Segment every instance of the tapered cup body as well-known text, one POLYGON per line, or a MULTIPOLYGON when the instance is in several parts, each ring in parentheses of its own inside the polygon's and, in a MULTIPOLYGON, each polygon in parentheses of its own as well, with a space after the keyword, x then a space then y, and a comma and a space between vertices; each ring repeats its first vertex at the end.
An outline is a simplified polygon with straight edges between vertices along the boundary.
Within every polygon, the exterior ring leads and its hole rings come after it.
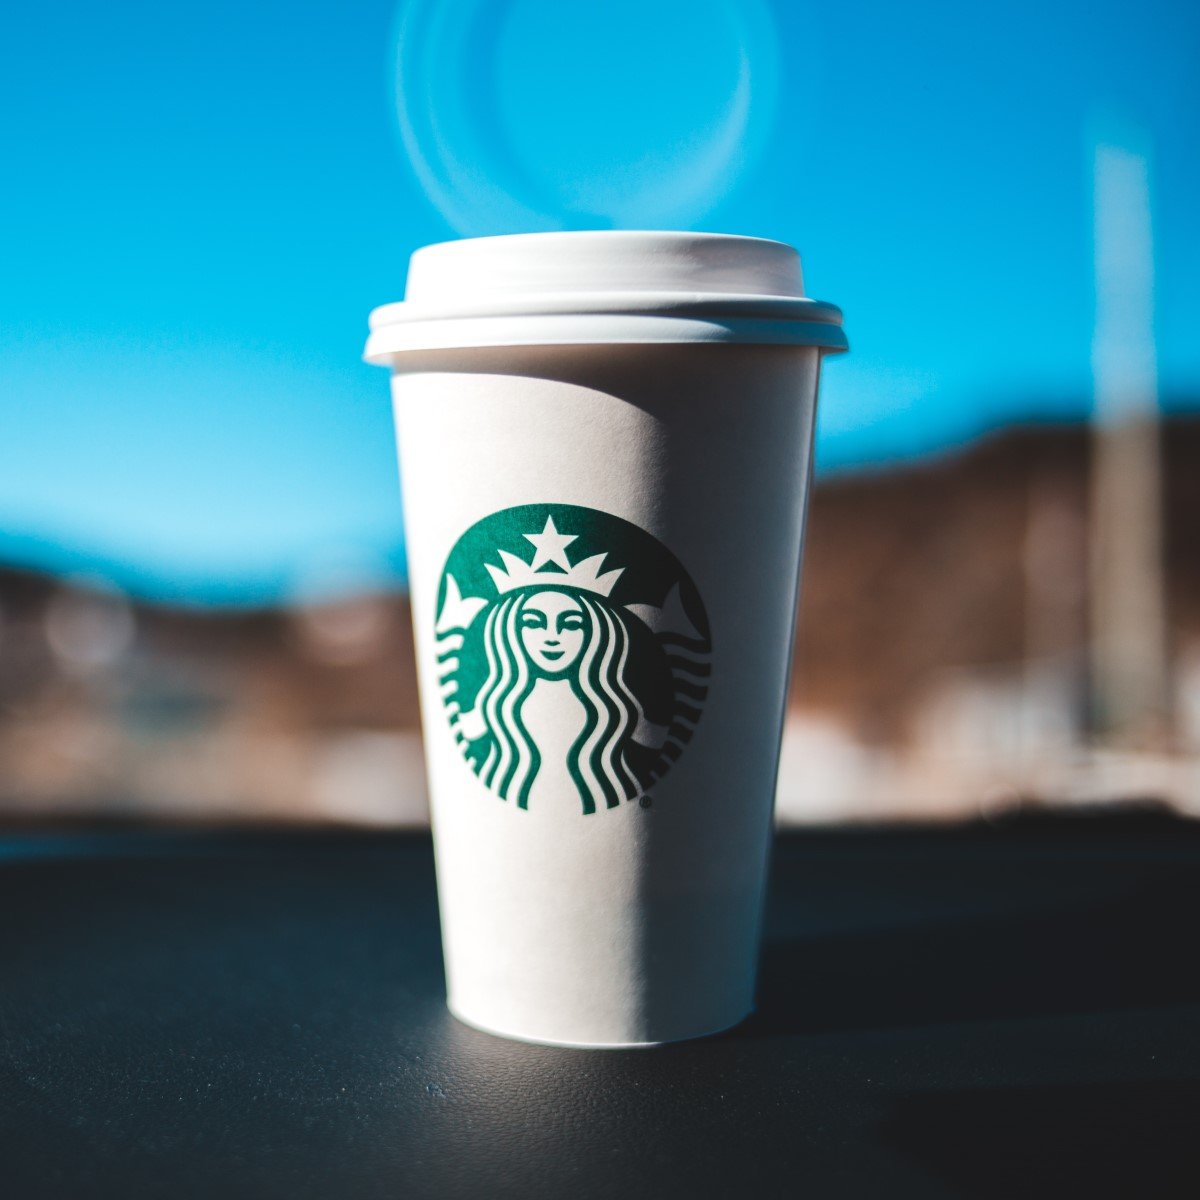
POLYGON ((815 347, 775 345, 591 345, 454 349, 407 355, 392 371, 409 566, 450 1008, 470 1025, 524 1040, 585 1046, 650 1045, 715 1032, 739 1022, 751 1009, 800 568, 820 357, 815 347))

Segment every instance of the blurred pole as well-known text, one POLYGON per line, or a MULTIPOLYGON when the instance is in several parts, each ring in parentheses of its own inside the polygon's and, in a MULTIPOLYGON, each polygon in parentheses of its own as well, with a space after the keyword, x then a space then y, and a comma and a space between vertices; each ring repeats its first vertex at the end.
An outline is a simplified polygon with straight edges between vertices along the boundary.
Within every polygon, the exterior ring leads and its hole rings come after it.
POLYGON ((1095 147, 1094 212, 1096 315, 1092 359, 1095 388, 1090 553, 1093 714, 1100 735, 1126 744, 1158 741, 1165 735, 1168 717, 1167 639, 1162 542, 1162 514, 1156 357, 1153 333, 1153 256, 1147 155, 1130 147, 1102 142, 1095 147))

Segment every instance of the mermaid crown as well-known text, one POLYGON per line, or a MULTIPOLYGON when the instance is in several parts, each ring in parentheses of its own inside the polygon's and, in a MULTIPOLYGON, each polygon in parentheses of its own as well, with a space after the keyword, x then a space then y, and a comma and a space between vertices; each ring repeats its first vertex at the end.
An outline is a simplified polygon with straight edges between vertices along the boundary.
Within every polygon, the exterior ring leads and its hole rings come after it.
POLYGON ((500 595, 529 586, 554 587, 567 586, 605 597, 609 595, 625 568, 616 568, 601 574, 600 569, 607 554, 603 552, 575 563, 571 562, 565 549, 578 536, 558 534, 552 517, 548 517, 543 531, 539 534, 528 533, 523 536, 535 546, 535 554, 529 562, 502 549, 498 550, 503 566, 484 564, 500 595))

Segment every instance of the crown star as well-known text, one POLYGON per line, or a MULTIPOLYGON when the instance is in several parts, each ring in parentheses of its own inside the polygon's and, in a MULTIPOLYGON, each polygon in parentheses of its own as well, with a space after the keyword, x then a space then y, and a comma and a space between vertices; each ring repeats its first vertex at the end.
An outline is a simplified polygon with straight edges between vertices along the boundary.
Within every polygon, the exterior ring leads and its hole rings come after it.
POLYGON ((558 533, 552 517, 548 516, 542 534, 524 534, 525 538, 535 546, 535 555, 529 569, 535 571, 548 562, 561 567, 565 571, 570 571, 571 565, 566 555, 565 547, 577 539, 577 535, 563 535, 558 533))
POLYGON ((548 518, 543 533, 522 535, 536 547, 533 559, 530 563, 503 549, 496 550, 503 565, 484 564, 499 594, 525 587, 552 587, 567 586, 608 597, 625 568, 616 568, 603 573, 599 570, 608 554, 601 552, 572 565, 565 548, 578 536, 559 534, 552 518, 548 518), (556 570, 542 569, 551 564, 556 570))

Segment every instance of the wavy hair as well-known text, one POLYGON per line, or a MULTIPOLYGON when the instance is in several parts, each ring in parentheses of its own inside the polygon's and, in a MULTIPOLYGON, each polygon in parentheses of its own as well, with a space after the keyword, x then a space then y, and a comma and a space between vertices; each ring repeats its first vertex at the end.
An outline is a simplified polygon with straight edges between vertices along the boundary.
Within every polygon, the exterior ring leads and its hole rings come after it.
MULTIPOLYGON (((584 728, 567 753, 567 769, 578 789, 584 814, 594 813, 600 804, 613 809, 639 793, 641 784, 625 752, 645 713, 625 677, 630 650, 630 634, 621 611, 586 593, 571 591, 585 617, 586 637, 569 677, 573 691, 581 701, 587 714, 584 728)), ((490 745, 479 753, 478 774, 486 785, 525 809, 542 757, 522 718, 522 707, 539 676, 529 660, 520 636, 520 614, 529 592, 507 595, 487 613, 482 636, 489 671, 476 699, 475 711, 482 720, 490 745)))
POLYGON ((536 678, 520 640, 518 620, 524 594, 506 596, 488 612, 483 631, 483 641, 488 667, 488 674, 478 694, 475 710, 481 718, 492 743, 477 771, 482 781, 507 800, 511 794, 521 808, 527 808, 529 792, 540 765, 540 754, 521 718, 521 706, 532 690, 536 678))

